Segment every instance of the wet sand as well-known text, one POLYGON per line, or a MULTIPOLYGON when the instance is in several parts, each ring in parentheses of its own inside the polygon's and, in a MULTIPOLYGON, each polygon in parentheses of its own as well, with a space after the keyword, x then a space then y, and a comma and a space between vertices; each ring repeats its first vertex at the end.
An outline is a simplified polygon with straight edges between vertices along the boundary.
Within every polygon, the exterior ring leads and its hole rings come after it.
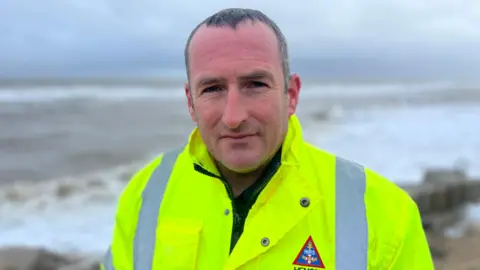
POLYGON ((442 253, 440 257, 435 259, 435 270, 480 270, 480 224, 477 224, 471 227, 465 235, 457 238, 449 238, 430 236, 430 245, 442 253))

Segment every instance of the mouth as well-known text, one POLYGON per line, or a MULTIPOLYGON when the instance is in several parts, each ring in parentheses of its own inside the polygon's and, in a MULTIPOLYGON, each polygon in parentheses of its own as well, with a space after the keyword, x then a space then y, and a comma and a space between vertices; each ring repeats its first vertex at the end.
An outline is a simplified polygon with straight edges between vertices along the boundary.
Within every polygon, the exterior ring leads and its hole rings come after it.
POLYGON ((229 135, 221 136, 222 139, 231 139, 236 140, 243 139, 251 137, 256 136, 256 134, 231 134, 233 135, 229 135))

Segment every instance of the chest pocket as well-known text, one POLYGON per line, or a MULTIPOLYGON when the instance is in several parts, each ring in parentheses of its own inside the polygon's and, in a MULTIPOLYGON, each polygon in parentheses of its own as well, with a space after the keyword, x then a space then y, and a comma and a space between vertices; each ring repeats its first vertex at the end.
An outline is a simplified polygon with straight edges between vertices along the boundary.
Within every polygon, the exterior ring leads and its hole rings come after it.
POLYGON ((200 221, 187 219, 169 220, 164 221, 158 226, 155 252, 154 257, 154 269, 158 270, 162 269, 177 270, 192 270, 196 269, 196 263, 198 254, 200 235, 202 229, 202 225, 200 221))

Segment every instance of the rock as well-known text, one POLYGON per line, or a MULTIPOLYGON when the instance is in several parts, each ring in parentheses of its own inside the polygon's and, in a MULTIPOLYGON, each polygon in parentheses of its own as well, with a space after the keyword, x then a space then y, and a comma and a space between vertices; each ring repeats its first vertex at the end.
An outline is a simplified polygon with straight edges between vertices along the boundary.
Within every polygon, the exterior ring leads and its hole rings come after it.
POLYGON ((423 181, 427 183, 433 183, 435 184, 444 183, 448 184, 468 181, 468 177, 466 175, 464 171, 452 169, 430 169, 425 172, 424 176, 423 181))
POLYGON ((441 233, 447 229, 452 227, 456 225, 464 219, 465 213, 465 208, 459 208, 452 211, 448 211, 440 213, 433 213, 422 216, 422 220, 425 230, 430 232, 441 233))
POLYGON ((467 194, 468 178, 464 172, 459 170, 437 169, 433 169, 427 171, 424 176, 424 182, 435 185, 437 190, 437 194, 434 205, 435 210, 439 211, 443 211, 450 210, 462 205, 467 202, 467 194))
POLYGON ((15 202, 21 202, 25 199, 19 191, 15 189, 14 189, 7 191, 5 195, 5 198, 10 201, 15 202))
POLYGON ((480 195, 480 182, 475 183, 469 180, 463 171, 448 169, 430 169, 425 172, 423 180, 420 184, 403 186, 404 188, 412 197, 415 201, 422 217, 422 222, 424 226, 425 230, 437 232, 441 232, 450 227, 454 226, 464 219, 465 215, 465 207, 469 201, 480 195))
POLYGON ((55 253, 42 248, 30 247, 5 247, 0 249, 0 270, 83 270, 98 269, 98 262, 96 262, 92 259, 87 259, 80 256, 55 253))
POLYGON ((87 183, 88 188, 89 187, 97 187, 102 188, 106 186, 106 184, 100 179, 93 179, 91 180, 87 183))
POLYGON ((469 202, 475 203, 480 202, 480 179, 473 179, 467 183, 466 190, 466 195, 469 202))
POLYGON ((480 222, 473 222, 469 224, 466 229, 466 236, 471 236, 480 235, 480 222))
POLYGON ((75 191, 75 186, 71 185, 73 184, 67 184, 65 183, 58 186, 56 192, 57 197, 62 198, 68 197, 68 196, 72 195, 75 191))
POLYGON ((448 191, 447 187, 443 186, 438 186, 435 191, 431 193, 431 212, 437 213, 440 212, 447 210, 447 206, 448 202, 447 203, 448 195, 448 191))
POLYGON ((324 121, 334 118, 341 118, 343 115, 343 110, 341 106, 337 105, 333 105, 332 107, 328 108, 323 108, 322 110, 318 111, 312 115, 313 119, 317 120, 324 121))
POLYGON ((422 215, 426 213, 432 212, 431 211, 432 207, 431 196, 431 192, 428 191, 432 189, 432 188, 428 186, 424 186, 420 191, 424 191, 422 192, 417 192, 413 197, 417 204, 419 210, 422 215))
POLYGON ((440 259, 445 258, 447 254, 447 250, 445 244, 445 238, 443 235, 436 233, 427 232, 426 234, 428 241, 432 257, 437 260, 440 259))
POLYGON ((99 262, 94 260, 84 260, 86 261, 82 261, 76 264, 68 265, 57 269, 60 270, 98 270, 100 269, 99 262))

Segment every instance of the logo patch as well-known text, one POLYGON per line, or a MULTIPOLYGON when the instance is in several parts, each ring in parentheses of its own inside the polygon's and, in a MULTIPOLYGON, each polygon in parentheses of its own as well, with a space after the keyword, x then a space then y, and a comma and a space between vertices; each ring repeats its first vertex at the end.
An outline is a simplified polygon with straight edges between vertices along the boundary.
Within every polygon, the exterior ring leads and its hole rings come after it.
POLYGON ((309 237, 303 246, 293 263, 293 265, 304 266, 312 267, 317 268, 325 268, 322 260, 313 240, 311 236, 309 236, 309 237))

